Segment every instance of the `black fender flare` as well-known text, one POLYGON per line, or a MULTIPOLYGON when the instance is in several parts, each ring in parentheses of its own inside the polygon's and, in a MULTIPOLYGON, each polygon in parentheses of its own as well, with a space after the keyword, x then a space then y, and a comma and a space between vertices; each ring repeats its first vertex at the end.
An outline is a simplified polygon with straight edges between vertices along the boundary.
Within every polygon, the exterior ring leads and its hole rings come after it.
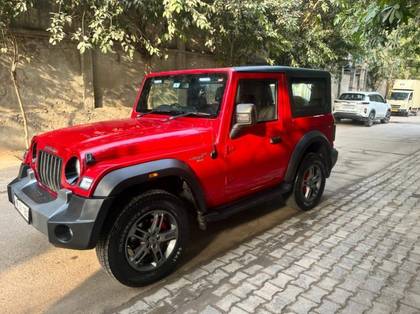
POLYGON ((311 131, 304 135, 299 141, 296 145, 291 156, 286 172, 284 182, 292 184, 294 181, 295 175, 307 149, 312 143, 319 142, 327 151, 326 157, 327 175, 328 177, 333 166, 331 155, 333 149, 330 143, 324 134, 319 131, 311 131))
POLYGON ((189 185, 199 211, 204 213, 206 210, 206 205, 204 193, 200 183, 197 177, 191 168, 185 163, 176 159, 163 159, 159 160, 148 162, 126 167, 115 170, 108 173, 100 180, 93 194, 93 197, 114 197, 129 187, 138 184, 153 180, 155 178, 162 178, 170 176, 176 176, 182 178, 189 185), (153 173, 153 177, 148 176, 153 173))
POLYGON ((206 210, 206 205, 204 193, 200 183, 197 177, 193 171, 188 165, 181 161, 176 159, 162 159, 117 169, 106 174, 100 181, 96 187, 92 196, 93 199, 101 200, 101 205, 90 210, 96 217, 88 247, 89 248, 95 247, 106 219, 112 207, 117 196, 127 188, 134 185, 143 183, 158 178, 162 178, 170 176, 176 176, 186 181, 190 188, 194 198, 198 217, 201 217, 206 210), (148 176, 153 173, 153 176, 148 176))
POLYGON ((160 159, 114 170, 108 173, 100 180, 93 193, 92 197, 98 199, 103 199, 103 203, 100 207, 95 209, 96 213, 96 220, 93 229, 93 234, 88 248, 95 247, 106 218, 118 195, 131 186, 166 177, 173 176, 179 177, 187 183, 193 195, 198 216, 199 218, 206 212, 207 208, 203 189, 197 177, 192 169, 185 163, 177 159, 160 159))

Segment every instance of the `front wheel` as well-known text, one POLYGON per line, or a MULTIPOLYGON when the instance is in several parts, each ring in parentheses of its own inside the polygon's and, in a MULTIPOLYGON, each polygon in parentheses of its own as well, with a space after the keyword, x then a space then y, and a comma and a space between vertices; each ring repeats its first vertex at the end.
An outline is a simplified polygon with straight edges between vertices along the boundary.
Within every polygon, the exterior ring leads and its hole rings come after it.
POLYGON ((325 187, 326 177, 326 171, 324 163, 319 154, 309 153, 304 158, 299 168, 294 182, 292 194, 289 197, 287 204, 294 208, 304 210, 309 210, 315 207, 319 202, 322 196, 325 187))
POLYGON ((150 284, 166 276, 175 269, 187 243, 189 230, 188 219, 183 205, 179 199, 166 191, 158 190, 151 190, 135 198, 127 205, 123 209, 108 232, 101 237, 96 248, 98 258, 106 272, 123 284, 134 287, 150 284))

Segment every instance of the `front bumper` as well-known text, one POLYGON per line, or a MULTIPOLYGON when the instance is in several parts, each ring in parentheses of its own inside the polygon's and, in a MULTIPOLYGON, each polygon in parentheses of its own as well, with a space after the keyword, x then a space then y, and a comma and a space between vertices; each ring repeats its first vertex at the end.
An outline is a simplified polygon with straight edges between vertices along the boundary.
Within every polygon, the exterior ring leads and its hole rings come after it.
POLYGON ((14 204, 14 196, 30 208, 30 223, 38 230, 48 236, 49 241, 55 246, 74 249, 90 249, 95 246, 105 217, 104 212, 106 212, 110 203, 110 198, 85 198, 74 195, 71 191, 64 189, 60 190, 56 197, 39 184, 36 179, 33 171, 27 165, 22 165, 18 177, 8 184, 7 188, 9 201, 14 204), (103 210, 102 215, 99 214, 103 210))
POLYGON ((364 115, 359 113, 341 112, 334 112, 333 114, 335 118, 344 119, 348 119, 360 121, 366 121, 368 118, 368 116, 364 116, 364 115))
POLYGON ((409 110, 404 108, 391 108, 391 113, 396 114, 405 114, 409 112, 409 110))

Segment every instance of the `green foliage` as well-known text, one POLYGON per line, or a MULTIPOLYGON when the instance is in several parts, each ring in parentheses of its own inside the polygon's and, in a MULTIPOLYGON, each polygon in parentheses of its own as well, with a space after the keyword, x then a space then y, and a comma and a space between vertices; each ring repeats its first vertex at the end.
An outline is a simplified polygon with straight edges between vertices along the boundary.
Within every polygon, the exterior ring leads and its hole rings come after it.
MULTIPOLYGON (((418 41, 419 9, 418 0, 221 0, 51 0, 53 5, 49 29, 50 43, 55 45, 66 39, 74 41, 80 52, 95 48, 104 53, 111 53, 121 49, 130 59, 137 50, 146 56, 165 56, 166 48, 176 46, 176 41, 188 42, 190 48, 200 52, 211 52, 225 65, 265 63, 309 67, 319 67, 337 70, 344 64, 350 53, 357 62, 367 61, 372 69, 372 78, 384 76, 391 65, 395 73, 409 75, 407 68, 418 68, 419 60, 418 41)), ((19 0, 0 0, 0 31, 4 31, 17 16, 27 10, 31 2, 19 0)))
POLYGON ((352 31, 352 33, 359 42, 372 45, 384 44, 387 40, 389 34, 394 30, 407 23, 419 14, 419 0, 378 0, 374 1, 358 0, 340 0, 342 10, 337 18, 337 22, 342 24, 342 26, 352 31))
POLYGON ((353 53, 356 60, 367 62, 369 69, 370 80, 374 86, 381 79, 385 78, 390 81, 394 78, 398 77, 411 78, 419 78, 420 58, 420 35, 419 31, 420 19, 420 4, 418 0, 380 0, 372 1, 358 0, 354 1, 350 0, 340 0, 342 9, 336 18, 336 23, 341 24, 343 28, 349 30, 350 40, 354 43, 356 48, 353 53))
POLYGON ((202 30, 207 30, 210 26, 203 12, 209 9, 209 5, 200 0, 140 0, 130 1, 106 0, 102 1, 88 0, 55 0, 56 10, 52 15, 49 31, 51 35, 50 44, 56 44, 67 37, 77 42, 77 46, 81 53, 96 46, 104 53, 113 52, 116 45, 122 48, 131 59, 135 50, 140 51, 147 55, 162 55, 162 49, 177 37, 185 36, 192 27, 202 30))
POLYGON ((341 6, 333 0, 286 0, 282 1, 272 0, 214 0, 210 1, 198 0, 143 0, 129 1, 105 0, 100 2, 93 0, 55 0, 55 11, 51 14, 50 39, 51 44, 56 44, 66 38, 76 41, 80 53, 97 46, 103 53, 113 52, 117 45, 131 58, 135 50, 147 55, 163 55, 165 47, 172 46, 175 39, 192 42, 196 50, 212 52, 226 65, 261 62, 289 64, 297 66, 329 66, 345 57, 351 47, 339 25, 334 24, 334 18, 341 6))
POLYGON ((370 75, 373 85, 383 78, 391 81, 395 78, 420 78, 420 40, 419 19, 410 19, 407 24, 404 24, 390 32, 385 43, 370 49, 369 54, 365 54, 365 58, 370 68, 370 75))
POLYGON ((18 0, 0 0, 0 53, 6 54, 10 52, 12 43, 10 36, 11 36, 10 29, 11 23, 21 14, 26 12, 32 5, 32 1, 18 0))

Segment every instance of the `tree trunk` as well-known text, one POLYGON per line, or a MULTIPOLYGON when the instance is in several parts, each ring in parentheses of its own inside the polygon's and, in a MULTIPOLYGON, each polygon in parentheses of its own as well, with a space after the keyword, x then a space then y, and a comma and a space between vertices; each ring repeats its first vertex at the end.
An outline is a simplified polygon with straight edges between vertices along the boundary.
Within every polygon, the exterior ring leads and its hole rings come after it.
POLYGON ((26 149, 30 148, 29 147, 29 135, 27 121, 26 115, 22 101, 19 89, 17 78, 16 67, 16 63, 12 60, 12 65, 10 73, 11 73, 11 77, 14 87, 15 92, 16 94, 20 109, 23 121, 23 123, 25 138, 24 137, 26 149))
POLYGON ((389 95, 390 89, 392 88, 391 84, 392 85, 393 78, 394 66, 391 66, 391 70, 387 79, 386 84, 386 92, 385 97, 387 98, 389 95))

